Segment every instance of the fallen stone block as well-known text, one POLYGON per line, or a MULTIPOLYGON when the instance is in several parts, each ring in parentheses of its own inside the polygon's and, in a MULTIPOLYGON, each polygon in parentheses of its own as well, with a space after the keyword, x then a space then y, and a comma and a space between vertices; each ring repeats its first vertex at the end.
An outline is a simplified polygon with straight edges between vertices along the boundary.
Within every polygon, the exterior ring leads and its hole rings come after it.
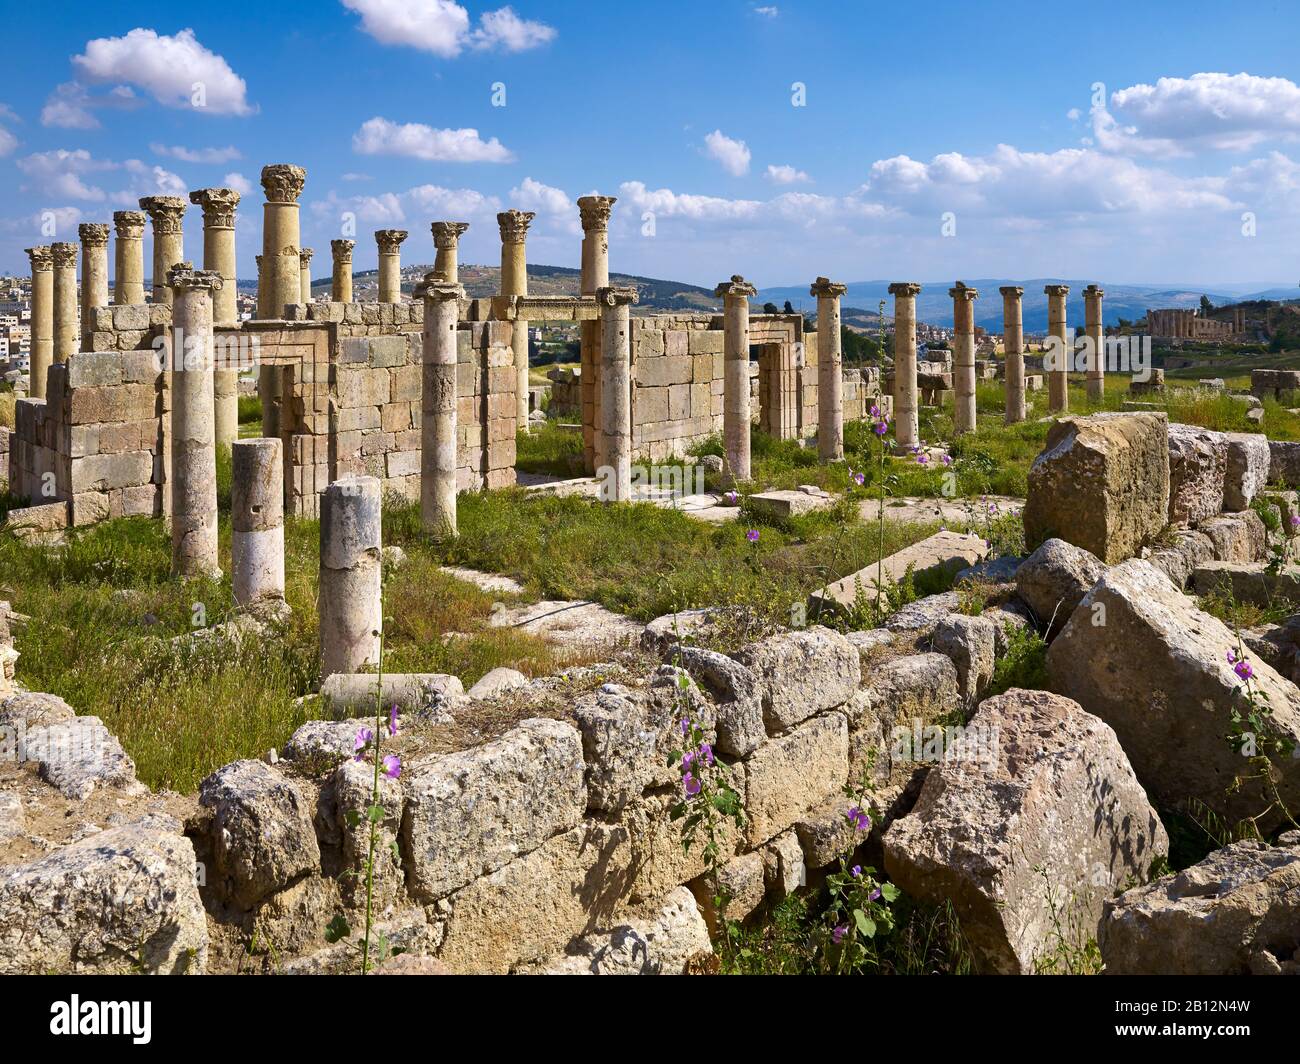
POLYGON ((885 588, 901 581, 910 569, 915 577, 945 574, 954 575, 983 560, 987 554, 988 548, 981 536, 942 530, 884 559, 882 564, 868 566, 811 594, 808 601, 809 616, 816 618, 822 610, 852 609, 860 594, 875 597, 879 575, 885 588))
POLYGON ((784 736, 767 741, 742 764, 745 777, 747 836, 751 846, 758 846, 793 826, 802 815, 825 802, 843 788, 848 776, 848 721, 843 713, 831 712, 804 722, 784 736))
POLYGON ((37 763, 40 777, 70 799, 85 800, 99 787, 113 787, 132 793, 142 793, 145 789, 136 779, 134 762, 125 752, 118 740, 97 717, 86 716, 60 723, 28 728, 20 757, 37 763))
POLYGON ((754 851, 735 858, 718 868, 716 885, 708 874, 691 881, 690 887, 713 935, 720 935, 723 930, 715 897, 726 899, 721 912, 727 921, 741 922, 754 912, 766 897, 766 886, 764 861, 762 852, 754 851))
POLYGON ((1018 596, 1034 613, 1050 638, 1060 631, 1082 599, 1106 570, 1106 565, 1090 552, 1061 539, 1053 538, 1045 541, 1024 561, 1016 573, 1016 591, 1018 596))
POLYGON ((1270 457, 1269 474, 1271 480, 1290 488, 1300 488, 1300 441, 1279 441, 1269 440, 1270 457))
POLYGON ((1241 563, 1209 561, 1197 567, 1193 574, 1192 585, 1197 595, 1203 596, 1215 594, 1229 597, 1239 603, 1247 603, 1270 607, 1280 601, 1300 604, 1300 565, 1288 565, 1278 571, 1271 571, 1266 563, 1241 563))
POLYGON ((819 625, 801 630, 779 633, 742 648, 734 657, 756 676, 761 691, 764 722, 770 734, 782 733, 820 712, 843 704, 852 697, 860 682, 861 669, 858 651, 840 634, 819 625))
POLYGON ((1217 515, 1223 508, 1224 490, 1228 453, 1228 441, 1224 434, 1185 424, 1171 423, 1169 427, 1170 495, 1168 517, 1171 524, 1189 524, 1217 515))
POLYGON ((992 620, 963 614, 952 614, 937 626, 933 640, 934 650, 950 658, 957 670, 959 689, 963 701, 972 707, 991 679, 994 671, 996 647, 996 629, 992 620))
POLYGON ((746 502, 753 511, 774 519, 786 519, 829 508, 835 504, 835 497, 821 490, 816 494, 799 490, 775 490, 753 494, 747 497, 746 502))
POLYGON ((1245 433, 1227 433, 1227 457, 1225 473, 1223 509, 1233 512, 1247 509, 1256 496, 1264 489, 1269 479, 1270 459, 1269 441, 1264 435, 1245 433))
MULTIPOLYGON (((446 674, 400 673, 384 673, 381 702, 385 716, 392 705, 397 705, 401 712, 419 712, 437 708, 465 694, 461 681, 455 676, 446 674)), ((327 677, 321 687, 321 694, 334 713, 341 717, 374 716, 378 675, 335 673, 327 677)))
POLYGON ((1215 543, 1202 531, 1184 529, 1171 531, 1173 542, 1150 550, 1145 559, 1162 572, 1180 589, 1186 587, 1192 573, 1198 565, 1215 557, 1215 543))
POLYGON ((763 717, 763 694, 758 678, 752 670, 726 655, 699 647, 676 645, 668 656, 707 689, 715 700, 717 743, 720 752, 736 757, 747 757, 767 738, 763 717))
POLYGON ((1209 537, 1213 546, 1215 560, 1246 563, 1266 560, 1268 556, 1267 533, 1262 520, 1257 513, 1249 509, 1238 513, 1224 514, 1199 523, 1197 530, 1209 537))

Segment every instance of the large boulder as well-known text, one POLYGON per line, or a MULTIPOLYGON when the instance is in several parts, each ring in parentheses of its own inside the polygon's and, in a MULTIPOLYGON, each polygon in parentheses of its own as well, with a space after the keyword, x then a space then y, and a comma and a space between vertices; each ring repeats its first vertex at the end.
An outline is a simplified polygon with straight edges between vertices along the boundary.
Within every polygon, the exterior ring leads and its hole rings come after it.
POLYGON ((1224 491, 1224 509, 1230 511, 1241 511, 1248 508, 1256 496, 1267 484, 1270 466, 1270 451, 1268 438, 1262 434, 1240 433, 1227 433, 1227 455, 1224 491))
POLYGON ((850 699, 858 687, 861 675, 860 657, 857 649, 838 633, 820 626, 781 633, 748 645, 735 655, 738 661, 753 671, 760 684, 764 719, 768 731, 773 734, 787 731, 817 713, 843 704, 850 699))
POLYGON ((1237 842, 1214 852, 1194 866, 1129 891, 1108 903, 1099 930, 1099 945, 1109 974, 1215 975, 1300 973, 1300 838, 1292 832, 1292 845, 1273 847, 1254 841, 1237 842))
POLYGON ((884 836, 885 867, 892 880, 908 894, 936 902, 952 901, 981 971, 1030 974, 1057 945, 1058 932, 1081 946, 1093 933, 1106 899, 1129 883, 1144 880, 1154 859, 1168 855, 1168 837, 1111 728, 1069 699, 1046 692, 1014 689, 984 701, 939 765, 930 771, 912 813, 894 823, 884 836))
MULTIPOLYGON (((1083 600, 1048 651, 1047 666, 1051 688, 1074 699, 1114 728, 1142 783, 1161 807, 1180 807, 1195 799, 1232 823, 1262 814, 1258 826, 1265 831, 1280 823, 1282 815, 1255 778, 1235 785, 1238 776, 1258 777, 1241 750, 1230 743, 1234 712, 1246 712, 1245 687, 1226 656, 1238 646, 1235 634, 1220 621, 1202 611, 1150 563, 1135 559, 1109 570, 1083 600)), ((1258 698, 1267 699, 1272 729, 1300 742, 1300 690, 1262 661, 1254 661, 1252 685, 1258 698)), ((1272 763, 1280 776, 1279 797, 1290 808, 1300 807, 1300 760, 1275 752, 1272 763)))
POLYGON ((668 655, 669 659, 684 669, 714 697, 716 708, 717 744, 719 751, 735 757, 746 757, 767 738, 763 717, 763 691, 758 678, 753 671, 730 657, 705 648, 674 644, 668 655))
POLYGON ((1015 575, 1017 595, 1031 608, 1041 624, 1053 635, 1063 627, 1078 604, 1106 570, 1106 565, 1090 552, 1058 538, 1052 538, 1044 542, 1020 565, 1015 575))
POLYGON ((1228 450, 1227 440, 1224 434, 1191 425, 1172 423, 1168 426, 1170 469, 1170 493, 1168 519, 1171 524, 1190 524, 1218 514, 1223 508, 1224 487, 1228 450))
POLYGON ((1044 450, 1035 460, 1028 477, 1028 494, 1023 516, 1027 544, 1033 548, 1050 537, 1058 537, 1090 551, 1104 562, 1114 564, 1133 556, 1163 530, 1168 520, 1170 472, 1167 422, 1164 413, 1110 413, 1060 419, 1048 432, 1044 450))
POLYGON ((201 974, 207 964, 208 928, 198 888, 198 869, 193 848, 170 816, 151 816, 95 833, 25 865, 9 868, 0 873, 0 973, 201 974))

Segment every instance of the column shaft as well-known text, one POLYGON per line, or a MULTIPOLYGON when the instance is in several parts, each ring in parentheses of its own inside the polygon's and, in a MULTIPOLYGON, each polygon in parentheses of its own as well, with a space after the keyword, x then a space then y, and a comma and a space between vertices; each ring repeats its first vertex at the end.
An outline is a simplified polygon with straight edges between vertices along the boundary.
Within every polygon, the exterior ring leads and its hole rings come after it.
POLYGON ((109 226, 105 223, 84 223, 79 226, 82 254, 81 317, 81 350, 92 350, 95 311, 109 305, 108 273, 108 252, 109 226))
POLYGON ((78 319, 77 276, 77 245, 69 242, 62 242, 51 245, 54 266, 53 281, 53 362, 63 363, 78 350, 80 341, 78 319))
MULTIPOLYGON (((502 243, 500 285, 502 296, 526 296, 528 292, 526 261, 526 235, 535 213, 511 209, 497 215, 502 243)), ((528 356, 528 321, 517 316, 513 323, 512 346, 517 375, 516 389, 517 427, 526 430, 528 426, 529 361, 528 356)))
POLYGON ((1092 349, 1086 373, 1086 394, 1089 402, 1099 404, 1103 402, 1105 394, 1105 361, 1103 315, 1103 305, 1104 291, 1094 284, 1085 288, 1085 335, 1089 338, 1092 349))
POLYGON ((1022 307, 1023 288, 1016 286, 1005 286, 1000 289, 1004 302, 1005 408, 1005 424, 1012 424, 1024 421, 1026 416, 1024 372, 1022 307))
POLYGON ((114 303, 118 305, 144 304, 145 300, 143 280, 144 275, 143 258, 143 234, 147 215, 136 211, 120 211, 113 214, 116 233, 114 279, 114 303))
POLYGON ((458 285, 442 281, 434 270, 415 293, 424 300, 421 438, 421 513, 424 530, 436 535, 455 535, 457 530, 458 431, 457 426, 457 331, 459 302, 464 290, 458 285))
POLYGON ((301 288, 300 303, 307 304, 312 303, 312 284, 310 264, 313 254, 313 249, 304 248, 300 250, 300 270, 301 288))
MULTIPOLYGON (((190 201, 203 210, 203 270, 220 274, 223 284, 212 295, 214 324, 231 330, 238 324, 235 234, 235 215, 241 196, 234 189, 210 188, 190 192, 190 201)), ((222 345, 214 353, 214 409, 216 442, 218 447, 229 447, 238 439, 238 374, 240 367, 231 357, 237 345, 222 345)))
POLYGON ((377 230, 375 234, 379 252, 378 269, 378 303, 401 303, 401 280, 400 245, 408 236, 407 230, 377 230))
POLYGON ((895 421, 895 436, 897 444, 902 447, 916 446, 919 441, 919 426, 917 372, 917 351, 915 299, 922 287, 917 283, 902 282, 889 285, 889 292, 895 296, 894 369, 893 406, 895 421))
POLYGON ((811 288, 809 293, 817 298, 818 413, 818 446, 820 460, 827 462, 839 461, 844 459, 843 417, 843 378, 840 300, 847 289, 845 285, 832 282, 825 278, 818 278, 811 288))
POLYGON ((974 432, 977 426, 976 413, 975 343, 973 314, 974 302, 978 295, 978 291, 960 282, 949 292, 954 301, 954 349, 953 376, 955 400, 954 413, 954 435, 960 435, 974 432))
POLYGON ((330 242, 333 261, 331 300, 335 302, 351 302, 353 298, 352 259, 355 242, 351 240, 335 239, 330 242))
POLYGON ((285 583, 283 500, 283 464, 280 440, 264 439, 237 440, 232 446, 232 596, 236 607, 246 608, 265 603, 283 603, 285 583))
POLYGON ((32 293, 29 350, 29 396, 45 400, 48 368, 53 363, 53 333, 54 311, 53 262, 51 247, 43 245, 25 249, 31 261, 32 293))
POLYGON ((1044 290, 1048 297, 1048 327, 1049 341, 1045 365, 1048 384, 1049 412, 1064 412, 1068 410, 1068 371, 1073 358, 1073 346, 1067 331, 1066 312, 1066 298, 1070 289, 1066 285, 1047 285, 1044 290), (1052 337, 1056 338, 1056 344, 1049 343, 1052 337))
POLYGON ((607 287, 598 290, 596 297, 600 307, 602 416, 601 430, 603 463, 597 473, 602 477, 601 499, 607 502, 628 502, 632 495, 631 477, 632 433, 630 354, 630 305, 637 301, 636 289, 627 286, 607 287))
POLYGON ((751 428, 749 334, 749 297, 756 294, 756 288, 737 274, 717 287, 714 294, 724 299, 724 448, 726 453, 724 473, 733 483, 752 479, 750 437, 751 428))
POLYGON ((354 673, 379 664, 380 639, 383 628, 381 570, 382 534, 381 485, 377 478, 364 476, 343 478, 329 485, 323 492, 320 509, 319 633, 322 679, 334 673, 354 673))
POLYGON ((171 303, 172 293, 167 281, 169 272, 173 266, 184 260, 183 243, 183 216, 186 209, 185 201, 176 196, 154 196, 140 199, 138 204, 149 216, 152 222, 153 242, 152 275, 152 298, 155 303, 171 303))

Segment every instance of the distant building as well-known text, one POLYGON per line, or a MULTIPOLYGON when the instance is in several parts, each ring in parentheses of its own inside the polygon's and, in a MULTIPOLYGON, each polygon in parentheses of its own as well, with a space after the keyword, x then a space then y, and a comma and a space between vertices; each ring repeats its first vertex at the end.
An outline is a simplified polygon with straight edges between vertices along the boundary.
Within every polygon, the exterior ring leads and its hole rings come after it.
POLYGON ((1200 340, 1228 340, 1245 330, 1244 309, 1233 308, 1233 320, 1227 321, 1204 317, 1195 309, 1173 309, 1149 309, 1147 313, 1148 331, 1153 337, 1200 340))

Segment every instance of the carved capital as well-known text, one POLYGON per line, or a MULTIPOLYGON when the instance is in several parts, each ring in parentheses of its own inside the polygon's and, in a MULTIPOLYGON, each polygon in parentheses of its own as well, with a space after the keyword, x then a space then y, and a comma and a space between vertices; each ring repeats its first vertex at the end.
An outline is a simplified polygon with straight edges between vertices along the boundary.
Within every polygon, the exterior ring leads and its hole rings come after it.
POLYGON ((971 302, 978 298, 978 290, 967 285, 963 282, 958 281, 954 287, 949 289, 949 296, 955 300, 963 300, 971 302))
POLYGON ((341 264, 351 262, 355 241, 350 239, 333 239, 331 242, 331 251, 334 262, 341 264))
POLYGON ((78 246, 74 243, 68 242, 58 242, 51 245, 51 252, 53 260, 53 264, 56 269, 63 268, 70 268, 75 269, 77 261, 78 246))
POLYGON ((395 254, 399 253, 401 243, 409 236, 408 231, 392 229, 377 230, 374 235, 378 244, 379 252, 386 254, 395 254))
POLYGON ((1063 297, 1068 295, 1070 288, 1068 285, 1060 284, 1049 284, 1044 287, 1044 293, 1050 296, 1063 297))
POLYGON ((302 248, 299 252, 300 265, 304 268, 308 268, 314 253, 314 249, 308 248, 302 248))
POLYGON ((38 272, 45 272, 52 269, 53 263, 51 248, 46 244, 25 249, 25 253, 29 256, 33 273, 38 272))
POLYGON ((757 290, 755 286, 748 282, 740 275, 732 275, 730 280, 717 285, 714 292, 715 297, 751 297, 757 295, 757 290))
POLYGON ((413 294, 415 298, 435 303, 440 303, 456 300, 463 299, 465 294, 463 286, 442 281, 437 273, 431 271, 426 273, 423 280, 416 285, 413 294))
POLYGON ((114 211, 113 220, 118 239, 140 239, 143 235, 147 219, 146 215, 140 211, 114 211))
POLYGON ((922 284, 915 282, 896 282, 890 284, 888 288, 888 293, 896 297, 913 298, 921 292, 922 288, 922 284))
POLYGON ((431 231, 435 246, 438 250, 456 249, 461 235, 469 229, 469 222, 438 221, 431 224, 431 231))
POLYGON ((514 208, 497 214, 497 219, 499 226, 502 243, 521 244, 525 243, 528 230, 535 216, 535 212, 521 211, 514 208))
POLYGON ((204 228, 233 229, 235 213, 241 197, 237 191, 227 188, 209 188, 192 191, 189 197, 191 203, 203 207, 204 228))
POLYGON ((256 254, 255 257, 256 264, 260 275, 260 273, 263 261, 263 254, 256 254))
POLYGON ((196 270, 191 262, 185 261, 174 264, 166 273, 168 286, 177 289, 204 289, 215 290, 223 287, 223 278, 219 271, 196 270))
POLYGON ((597 195, 589 195, 578 198, 577 202, 580 212, 581 225, 584 232, 603 231, 607 230, 613 205, 618 201, 616 197, 597 195))
POLYGON ((305 184, 306 172, 304 168, 290 164, 273 164, 262 167, 261 182, 268 202, 279 203, 297 203, 305 184))
POLYGON ((847 292, 847 284, 834 282, 825 277, 818 277, 810 288, 810 295, 820 298, 840 298, 847 292))
POLYGON ((1099 300, 1105 296, 1104 290, 1095 284, 1090 284, 1084 290, 1085 299, 1094 299, 1099 300))
POLYGON ((106 223, 81 223, 78 228, 78 232, 81 244, 85 247, 107 247, 110 234, 110 226, 106 223))
POLYGON ((611 286, 598 288, 595 297, 599 304, 609 307, 636 304, 639 300, 638 292, 636 286, 611 286))
POLYGON ((1019 300, 1023 295, 1024 289, 1020 286, 1002 286, 999 290, 1005 299, 1012 299, 1019 300))
POLYGON ((180 234, 182 230, 182 221, 186 208, 186 202, 179 197, 171 196, 155 196, 141 198, 138 205, 150 216, 155 234, 180 234))

